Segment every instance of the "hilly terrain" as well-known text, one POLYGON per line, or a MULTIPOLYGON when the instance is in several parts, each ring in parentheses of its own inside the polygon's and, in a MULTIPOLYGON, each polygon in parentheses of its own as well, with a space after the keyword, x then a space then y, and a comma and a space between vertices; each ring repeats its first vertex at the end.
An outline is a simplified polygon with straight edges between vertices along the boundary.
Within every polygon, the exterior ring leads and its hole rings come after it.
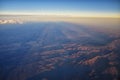
POLYGON ((0 24, 0 80, 119 80, 120 78, 120 46, 120 35, 117 31, 116 34, 115 34, 108 32, 105 30, 94 28, 95 27, 90 27, 83 25, 67 22, 36 22, 26 22, 28 23, 16 24, 0 24))

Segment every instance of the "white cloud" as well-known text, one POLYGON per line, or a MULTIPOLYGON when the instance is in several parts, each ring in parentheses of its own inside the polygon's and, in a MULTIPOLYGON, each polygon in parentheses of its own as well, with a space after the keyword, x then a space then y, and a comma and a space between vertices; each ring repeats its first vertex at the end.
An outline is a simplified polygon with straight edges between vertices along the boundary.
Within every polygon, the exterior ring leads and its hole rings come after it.
POLYGON ((0 20, 0 24, 23 24, 23 22, 19 20, 9 19, 5 20, 0 20))

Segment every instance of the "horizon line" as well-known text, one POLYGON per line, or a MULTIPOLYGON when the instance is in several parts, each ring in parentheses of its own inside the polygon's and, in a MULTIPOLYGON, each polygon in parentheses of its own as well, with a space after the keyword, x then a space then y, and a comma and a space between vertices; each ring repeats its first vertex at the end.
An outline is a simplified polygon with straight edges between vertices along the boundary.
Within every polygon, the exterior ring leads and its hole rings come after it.
POLYGON ((32 16, 45 17, 49 17, 47 18, 51 17, 55 17, 62 18, 62 17, 65 18, 120 18, 120 16, 86 16, 80 15, 82 16, 74 15, 76 16, 72 15, 61 15, 49 14, 50 15, 46 14, 48 15, 44 14, 0 14, 0 16, 32 16))

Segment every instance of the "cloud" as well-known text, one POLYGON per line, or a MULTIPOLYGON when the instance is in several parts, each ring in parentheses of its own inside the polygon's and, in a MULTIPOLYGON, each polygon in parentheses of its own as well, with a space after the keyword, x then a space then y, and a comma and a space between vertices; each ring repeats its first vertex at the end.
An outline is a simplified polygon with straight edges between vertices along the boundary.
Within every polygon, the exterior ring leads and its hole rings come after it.
POLYGON ((23 24, 23 22, 19 20, 9 19, 5 20, 0 20, 0 24, 23 24))

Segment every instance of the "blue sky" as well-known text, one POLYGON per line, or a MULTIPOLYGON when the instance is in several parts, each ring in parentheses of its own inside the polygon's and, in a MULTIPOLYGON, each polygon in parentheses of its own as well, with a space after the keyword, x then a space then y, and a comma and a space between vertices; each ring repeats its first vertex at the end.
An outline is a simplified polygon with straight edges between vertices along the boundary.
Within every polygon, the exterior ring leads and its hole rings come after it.
POLYGON ((0 3, 0 11, 3 15, 4 13, 9 14, 20 14, 18 13, 23 14, 31 14, 29 13, 36 14, 67 14, 65 15, 69 14, 73 15, 86 14, 86 15, 91 14, 99 14, 104 15, 102 14, 108 15, 106 14, 111 15, 119 15, 120 13, 120 1, 118 0, 1 0, 0 3))

